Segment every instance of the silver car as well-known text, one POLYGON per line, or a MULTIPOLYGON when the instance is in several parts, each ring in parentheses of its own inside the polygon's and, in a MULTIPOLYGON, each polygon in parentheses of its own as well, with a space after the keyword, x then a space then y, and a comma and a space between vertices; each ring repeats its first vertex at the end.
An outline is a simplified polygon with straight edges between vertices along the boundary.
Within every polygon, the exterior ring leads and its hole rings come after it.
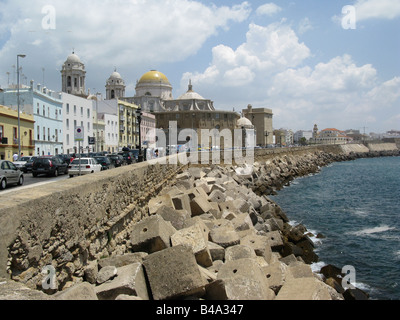
POLYGON ((17 169, 17 167, 10 161, 4 160, 0 160, 0 190, 4 189, 8 186, 6 185, 14 184, 21 185, 24 183, 24 179, 23 172, 17 169))

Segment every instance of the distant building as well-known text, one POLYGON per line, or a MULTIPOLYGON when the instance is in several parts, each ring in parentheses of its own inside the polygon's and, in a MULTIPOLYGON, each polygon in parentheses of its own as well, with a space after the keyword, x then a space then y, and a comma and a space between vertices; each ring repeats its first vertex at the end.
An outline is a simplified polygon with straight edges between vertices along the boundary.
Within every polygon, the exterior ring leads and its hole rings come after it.
MULTIPOLYGON (((19 91, 20 95, 20 111, 34 116, 35 126, 31 141, 35 149, 32 155, 51 155, 63 153, 63 115, 62 108, 63 104, 60 93, 55 92, 44 87, 39 84, 35 87, 32 80, 29 86, 22 86, 19 91)), ((0 103, 17 111, 17 88, 8 88, 0 92, 0 103)))
POLYGON ((120 74, 115 70, 111 75, 107 81, 106 84, 106 100, 110 100, 112 99, 125 97, 125 87, 126 89, 125 83, 120 74))
MULTIPOLYGON (((0 105, 0 160, 6 160, 13 161, 13 154, 18 154, 19 150, 18 139, 18 111, 6 106, 0 105)), ((20 130, 21 148, 21 152, 26 156, 34 155, 35 149, 33 133, 34 133, 34 123, 35 123, 33 115, 22 112, 20 114, 20 130)))
POLYGON ((83 97, 87 97, 85 87, 85 83, 86 73, 85 66, 77 55, 73 51, 67 58, 62 67, 61 73, 62 77, 62 92, 83 97))
POLYGON ((312 140, 313 134, 313 133, 314 132, 310 131, 299 130, 294 133, 294 143, 300 143, 303 138, 304 138, 306 142, 309 142, 311 138, 312 140))
POLYGON ((353 139, 347 136, 344 131, 341 131, 337 129, 333 128, 328 128, 321 131, 316 139, 316 143, 319 144, 346 144, 352 141, 353 139))
POLYGON ((250 120, 253 125, 256 132, 256 145, 259 146, 265 147, 265 146, 273 144, 273 114, 271 109, 263 108, 254 108, 249 104, 248 107, 242 111, 244 116, 245 117, 250 120))

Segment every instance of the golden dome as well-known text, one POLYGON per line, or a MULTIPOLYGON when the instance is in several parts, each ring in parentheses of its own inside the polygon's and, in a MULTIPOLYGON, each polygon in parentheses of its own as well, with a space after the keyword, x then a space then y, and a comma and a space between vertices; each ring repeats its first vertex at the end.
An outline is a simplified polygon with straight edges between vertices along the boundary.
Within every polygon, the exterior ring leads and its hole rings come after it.
POLYGON ((151 70, 143 75, 139 81, 139 83, 162 83, 167 84, 169 85, 170 83, 168 79, 164 74, 160 72, 155 70, 151 70))

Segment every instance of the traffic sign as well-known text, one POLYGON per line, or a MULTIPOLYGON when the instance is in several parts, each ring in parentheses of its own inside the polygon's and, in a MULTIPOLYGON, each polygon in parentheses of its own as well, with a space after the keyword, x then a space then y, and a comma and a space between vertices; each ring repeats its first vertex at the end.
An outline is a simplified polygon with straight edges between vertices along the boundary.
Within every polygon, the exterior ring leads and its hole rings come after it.
POLYGON ((84 128, 82 127, 76 127, 75 130, 75 141, 84 141, 84 128))

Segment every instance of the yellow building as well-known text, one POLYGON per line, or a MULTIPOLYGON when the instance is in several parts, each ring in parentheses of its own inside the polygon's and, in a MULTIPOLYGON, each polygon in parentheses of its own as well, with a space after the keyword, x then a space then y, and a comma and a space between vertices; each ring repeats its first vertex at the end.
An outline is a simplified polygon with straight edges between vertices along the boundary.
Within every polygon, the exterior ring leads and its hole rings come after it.
MULTIPOLYGON (((18 114, 16 110, 5 106, 0 105, 0 159, 13 161, 13 154, 18 154, 19 149, 18 144, 18 114)), ((20 116, 20 128, 21 152, 26 156, 33 155, 35 150, 34 139, 34 123, 35 123, 33 115, 29 115, 21 111, 20 116)))

